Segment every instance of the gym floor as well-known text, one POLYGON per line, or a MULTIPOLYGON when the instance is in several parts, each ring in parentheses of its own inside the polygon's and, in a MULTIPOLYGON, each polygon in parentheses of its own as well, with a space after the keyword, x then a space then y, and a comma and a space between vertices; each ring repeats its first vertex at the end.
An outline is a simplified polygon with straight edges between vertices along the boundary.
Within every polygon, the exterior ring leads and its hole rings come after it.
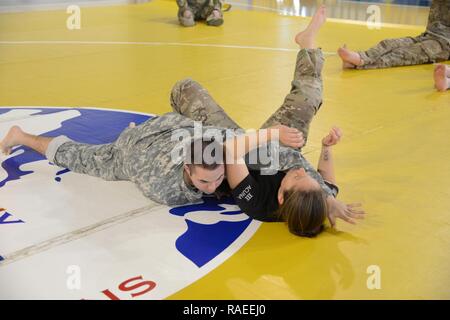
MULTIPOLYGON (((425 29, 428 7, 404 5, 381 5, 381 17, 386 17, 380 29, 369 29, 365 23, 367 3, 340 1, 325 1, 330 17, 320 32, 317 42, 325 53, 324 80, 324 101, 311 126, 308 144, 304 149, 305 157, 316 165, 319 156, 321 139, 334 124, 340 126, 345 135, 335 150, 336 171, 341 201, 362 203, 368 215, 355 226, 339 221, 337 230, 328 229, 315 240, 292 236, 282 223, 262 223, 239 249, 199 278, 174 291, 157 297, 171 299, 450 299, 450 196, 449 143, 450 95, 433 89, 433 64, 369 71, 343 70, 335 49, 345 43, 351 49, 359 50, 371 47, 382 39, 418 35, 425 29), (367 284, 372 265, 381 272, 380 288, 371 290, 367 284)), ((81 7, 81 29, 71 31, 65 26, 69 15, 64 8, 43 7, 31 10, 4 7, 0 14, 0 106, 10 108, 43 106, 112 109, 158 115, 171 111, 168 94, 175 82, 189 76, 204 85, 229 115, 245 128, 258 128, 281 104, 290 87, 297 50, 292 37, 306 26, 317 5, 316 1, 293 1, 273 0, 233 3, 232 9, 224 14, 225 22, 222 27, 210 27, 200 22, 193 28, 183 28, 178 23, 176 1, 157 0, 149 2, 88 5, 81 7)), ((15 263, 34 263, 25 259, 0 267, 0 279, 15 278, 16 283, 31 275, 11 271, 15 263)), ((0 188, 0 207, 7 209, 22 201, 20 197, 8 198, 5 188, 0 188)), ((22 248, 6 247, 6 235, 14 237, 14 232, 0 234, 0 256, 22 248)), ((7 292, 0 292, 3 298, 22 296, 10 283, 7 292)), ((11 124, 10 120, 0 123, 2 135, 11 124)), ((168 279, 175 278, 168 268, 165 274, 168 279)), ((99 292, 106 287, 93 288, 99 292)))

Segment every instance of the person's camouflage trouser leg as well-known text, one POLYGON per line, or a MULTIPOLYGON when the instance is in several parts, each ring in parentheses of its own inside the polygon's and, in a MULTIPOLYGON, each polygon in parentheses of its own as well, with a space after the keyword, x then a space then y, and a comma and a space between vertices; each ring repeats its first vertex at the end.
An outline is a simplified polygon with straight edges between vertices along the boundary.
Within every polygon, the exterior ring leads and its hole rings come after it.
POLYGON ((433 0, 431 6, 428 18, 427 28, 424 33, 416 37, 409 37, 384 40, 369 50, 358 52, 362 60, 363 64, 355 68, 360 69, 369 69, 395 67, 439 62, 448 60, 450 56, 450 0, 433 0))
POLYGON ((116 142, 108 144, 93 145, 76 142, 63 135, 53 139, 48 148, 46 154, 48 160, 59 166, 66 168, 74 172, 85 174, 101 178, 107 180, 125 180, 126 177, 122 171, 123 157, 123 152, 116 142))
POLYGON ((280 124, 295 128, 302 132, 306 143, 310 124, 314 116, 319 109, 322 103, 323 84, 321 75, 324 59, 321 49, 302 49, 298 54, 295 69, 294 76, 290 93, 286 96, 283 104, 262 126, 263 129, 275 125, 280 124))
POLYGON ((137 127, 128 127, 123 130, 115 141, 107 144, 90 144, 77 142, 63 135, 57 137, 52 140, 49 145, 46 152, 46 156, 48 160, 58 166, 66 168, 74 172, 98 177, 108 181, 119 180, 129 180, 130 176, 126 163, 130 157, 136 151, 132 149, 136 143, 135 139, 142 140, 145 145, 145 139, 139 137, 139 133, 146 127, 151 127, 153 120, 159 117, 155 117, 149 119, 137 127))
POLYGON ((356 67, 358 69, 371 69, 413 65, 438 62, 448 60, 450 53, 450 45, 445 40, 430 34, 425 33, 417 37, 409 37, 393 39, 387 39, 382 41, 374 47, 366 51, 358 52, 364 64, 356 67))
POLYGON ((207 90, 194 80, 188 78, 177 82, 172 89, 170 99, 171 105, 174 111, 183 115, 196 121, 201 121, 203 125, 234 129, 240 129, 240 126, 228 116, 224 110, 217 104, 207 90))

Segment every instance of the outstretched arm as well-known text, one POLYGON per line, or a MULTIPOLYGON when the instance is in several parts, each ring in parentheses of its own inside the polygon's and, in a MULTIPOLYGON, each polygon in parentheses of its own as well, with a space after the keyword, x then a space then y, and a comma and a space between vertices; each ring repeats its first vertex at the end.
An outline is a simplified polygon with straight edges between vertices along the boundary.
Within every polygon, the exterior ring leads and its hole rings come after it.
MULTIPOLYGON (((336 184, 332 151, 332 147, 338 143, 342 136, 342 131, 337 127, 333 127, 327 136, 322 139, 322 149, 318 167, 318 171, 325 180, 333 184, 336 184)), ((336 218, 339 218, 351 224, 355 224, 355 219, 363 219, 365 213, 362 209, 360 203, 346 204, 329 195, 327 199, 329 210, 328 218, 332 226, 334 227, 336 223, 336 218)))

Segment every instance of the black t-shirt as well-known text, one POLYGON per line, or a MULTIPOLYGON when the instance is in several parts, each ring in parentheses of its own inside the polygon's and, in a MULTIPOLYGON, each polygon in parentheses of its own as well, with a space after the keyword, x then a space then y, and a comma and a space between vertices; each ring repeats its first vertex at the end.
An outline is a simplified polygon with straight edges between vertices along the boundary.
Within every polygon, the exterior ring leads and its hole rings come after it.
MULTIPOLYGON (((254 219, 267 222, 282 221, 275 213, 279 206, 278 199, 278 192, 282 179, 287 175, 283 172, 279 171, 274 175, 261 175, 261 172, 257 170, 249 170, 249 175, 241 181, 241 183, 231 192, 237 204, 241 210, 254 219)), ((333 192, 334 196, 336 196, 339 190, 337 186, 327 181, 323 181, 329 186, 333 192)))
POLYGON ((254 219, 268 222, 279 221, 279 220, 274 213, 279 207, 277 195, 278 195, 278 190, 285 175, 285 173, 280 171, 274 175, 261 175, 261 172, 256 170, 249 170, 249 175, 241 181, 241 183, 231 192, 237 204, 241 210, 254 219))

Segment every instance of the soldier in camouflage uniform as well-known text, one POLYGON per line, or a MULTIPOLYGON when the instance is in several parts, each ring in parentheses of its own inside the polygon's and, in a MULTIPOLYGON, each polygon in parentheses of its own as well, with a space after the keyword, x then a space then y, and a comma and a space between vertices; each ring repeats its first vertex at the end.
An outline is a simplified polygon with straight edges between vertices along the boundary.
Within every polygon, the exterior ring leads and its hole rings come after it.
MULTIPOLYGON (((172 135, 178 128, 194 132, 194 121, 201 121, 205 127, 202 129, 216 129, 224 136, 225 129, 231 129, 240 135, 244 132, 197 82, 189 79, 177 82, 171 94, 171 102, 174 112, 150 119, 135 127, 126 128, 114 143, 99 145, 92 145, 75 142, 65 136, 50 138, 31 136, 29 140, 7 138, 1 143, 4 151, 18 144, 26 145, 46 155, 47 159, 57 165, 75 172, 91 175, 107 180, 129 180, 135 183, 145 196, 157 202, 170 205, 178 205, 200 201, 202 192, 186 183, 183 177, 185 159, 179 158, 175 161, 171 157, 171 153, 179 141, 172 141, 172 135), (26 142, 31 139, 47 139, 45 146, 39 149, 34 142, 26 142)), ((321 105, 322 83, 320 73, 323 63, 323 57, 320 49, 302 49, 298 55, 291 92, 286 96, 284 103, 263 125, 264 129, 278 123, 295 127, 301 131, 306 139, 309 123, 321 105)), ((281 146, 278 150, 279 167, 272 170, 287 170, 296 166, 304 167, 309 175, 316 179, 328 195, 334 195, 333 190, 325 183, 320 175, 298 150, 281 146)), ((257 169, 265 166, 256 164, 249 164, 250 168, 257 169)), ((16 133, 15 136, 20 136, 26 133, 16 133)), ((17 127, 10 130, 14 131, 17 127)))
MULTIPOLYGON (((146 197, 157 202, 170 205, 180 205, 199 201, 204 193, 186 182, 184 175, 186 158, 181 155, 174 158, 172 152, 180 143, 172 138, 178 130, 185 130, 194 135, 194 121, 201 121, 204 126, 203 131, 214 129, 224 138, 227 129, 236 134, 245 133, 224 111, 213 99, 206 90, 193 80, 187 79, 177 83, 172 91, 170 99, 174 112, 150 119, 137 126, 126 128, 112 144, 92 145, 76 142, 63 135, 55 138, 39 137, 27 134, 17 127, 13 127, 0 145, 2 151, 8 153, 14 145, 25 145, 45 155, 48 160, 59 166, 67 168, 72 171, 102 178, 106 180, 128 180, 134 182, 146 197)), ((306 141, 310 122, 322 103, 322 83, 321 72, 323 64, 323 56, 320 49, 307 48, 301 50, 298 54, 291 91, 286 97, 282 106, 263 124, 264 128, 279 124, 295 127, 302 132, 306 141)), ((335 193, 324 181, 322 177, 304 157, 295 149, 279 146, 269 156, 278 158, 277 167, 268 168, 273 171, 284 171, 294 167, 302 167, 310 176, 316 180, 327 195, 335 197, 335 193)), ((268 166, 257 163, 251 164, 247 162, 252 169, 264 168, 268 166)))
MULTIPOLYGON (((59 136, 54 138, 30 135, 24 132, 17 126, 12 127, 5 138, 0 144, 1 151, 8 154, 13 146, 20 145, 25 145, 45 155, 50 162, 78 173, 86 174, 111 181, 118 180, 128 180, 135 183, 145 196, 156 202, 169 205, 179 205, 198 202, 203 195, 201 191, 187 182, 184 175, 186 158, 181 153, 178 157, 173 157, 173 152, 179 145, 179 141, 172 139, 177 130, 186 130, 194 137, 194 120, 173 112, 161 116, 152 118, 137 126, 125 129, 113 143, 97 145, 86 144, 73 141, 65 136, 59 136)), ((302 156, 299 152, 290 148, 280 147, 280 167, 275 169, 284 170, 294 166, 302 166, 319 182, 327 194, 333 195, 333 191, 324 183, 322 178, 302 156)), ((203 127, 203 131, 210 130, 215 130, 224 138, 226 129, 218 127, 203 127)), ((238 134, 242 134, 244 130, 233 130, 238 134)))
POLYGON ((208 25, 215 26, 219 26, 223 24, 222 4, 222 0, 176 0, 179 8, 178 13, 178 17, 180 24, 186 27, 194 26, 196 21, 201 20, 205 20, 208 25))
POLYGON ((430 10, 426 31, 417 37, 409 37, 394 39, 387 39, 382 41, 374 47, 366 51, 355 52, 347 49, 345 46, 338 49, 338 53, 342 60, 344 68, 371 69, 432 63, 449 60, 450 54, 450 0, 433 0, 430 10))

